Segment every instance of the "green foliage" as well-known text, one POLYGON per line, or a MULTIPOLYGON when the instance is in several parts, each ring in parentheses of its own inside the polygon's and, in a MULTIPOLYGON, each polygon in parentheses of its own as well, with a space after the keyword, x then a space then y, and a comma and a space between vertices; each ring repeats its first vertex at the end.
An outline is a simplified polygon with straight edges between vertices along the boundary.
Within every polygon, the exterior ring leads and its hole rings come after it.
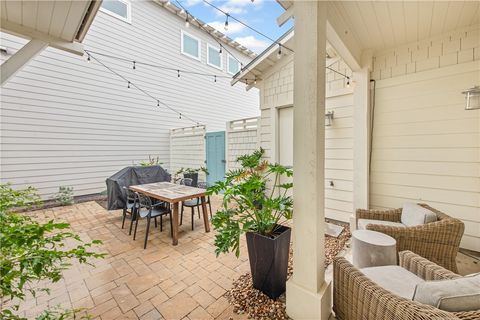
POLYGON ((59 187, 59 191, 54 197, 54 199, 63 206, 70 205, 74 204, 74 198, 73 187, 65 186, 61 186, 59 187))
MULTIPOLYGON (((9 184, 0 184, 0 278, 0 295, 2 306, 0 313, 0 319, 23 319, 13 313, 18 309, 19 304, 13 304, 13 301, 24 300, 28 292, 34 296, 39 292, 44 291, 48 292, 48 288, 31 286, 45 279, 55 283, 62 278, 62 271, 70 266, 70 260, 74 259, 81 263, 89 263, 88 258, 100 258, 105 255, 90 251, 91 246, 102 243, 97 240, 90 242, 83 242, 79 236, 69 231, 69 223, 49 221, 44 223, 37 221, 25 214, 19 214, 12 212, 14 208, 25 207, 39 202, 39 197, 35 189, 31 187, 23 190, 13 190, 9 184), (9 308, 3 307, 7 301, 9 308), (65 242, 69 242, 68 247, 65 242)), ((46 310, 42 319, 67 319, 69 313, 46 310)))
POLYGON ((148 160, 141 161, 140 164, 139 162, 140 166, 150 166, 161 165, 164 163, 160 161, 159 156, 155 157, 152 157, 150 154, 148 160))
POLYGON ((227 172, 225 181, 219 181, 208 189, 208 194, 223 194, 223 202, 221 208, 212 219, 212 223, 217 232, 215 238, 216 254, 234 251, 238 258, 240 251, 240 237, 243 232, 256 232, 263 235, 273 236, 278 225, 292 218, 293 200, 286 192, 293 187, 293 183, 279 183, 282 176, 289 177, 293 176, 293 171, 289 168, 262 160, 264 153, 262 148, 249 155, 240 156, 237 160, 243 168, 227 172))
POLYGON ((209 175, 208 169, 205 167, 195 168, 197 169, 191 168, 183 168, 184 167, 181 168, 175 172, 173 179, 173 182, 176 183, 180 180, 181 180, 181 175, 184 174, 192 174, 202 172, 206 175, 209 175))

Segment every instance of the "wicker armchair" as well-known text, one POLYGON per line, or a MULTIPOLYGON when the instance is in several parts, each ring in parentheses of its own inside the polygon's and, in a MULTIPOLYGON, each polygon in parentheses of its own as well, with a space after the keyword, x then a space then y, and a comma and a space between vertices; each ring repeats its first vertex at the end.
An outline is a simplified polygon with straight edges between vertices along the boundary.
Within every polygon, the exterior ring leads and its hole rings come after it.
MULTIPOLYGON (((480 310, 475 311, 451 313, 398 296, 386 290, 371 280, 351 264, 344 257, 336 257, 333 263, 334 274, 333 303, 333 309, 338 320, 357 320, 380 319, 388 320, 447 319, 462 319, 467 320, 480 319, 480 310)), ((399 252, 400 266, 426 280, 456 279, 460 276, 433 263, 409 251, 399 252)))
MULTIPOLYGON (((457 255, 461 239, 464 232, 464 223, 445 214, 425 204, 418 204, 423 207, 429 209, 437 215, 437 221, 413 227, 400 227, 375 224, 366 225, 368 230, 381 232, 387 234, 396 239, 397 243, 397 252, 409 250, 445 268, 454 272, 458 272, 455 259, 457 255)), ((397 222, 401 221, 402 208, 383 211, 358 209, 356 210, 356 220, 361 219, 368 219, 397 222)))

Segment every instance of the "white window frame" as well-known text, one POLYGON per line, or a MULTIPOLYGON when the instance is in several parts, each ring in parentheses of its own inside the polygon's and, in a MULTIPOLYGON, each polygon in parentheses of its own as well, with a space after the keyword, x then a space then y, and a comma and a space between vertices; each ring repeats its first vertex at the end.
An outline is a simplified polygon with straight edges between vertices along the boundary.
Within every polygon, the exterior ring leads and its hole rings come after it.
POLYGON ((201 40, 197 37, 196 37, 189 33, 183 30, 181 30, 181 40, 180 38, 181 46, 181 53, 186 56, 196 60, 201 61, 201 40), (197 41, 198 41, 198 48, 197 53, 198 51, 198 57, 192 55, 187 52, 184 51, 184 45, 183 38, 184 40, 184 35, 186 35, 197 41))
POLYGON ((209 49, 211 48, 217 51, 218 52, 220 52, 220 48, 218 47, 212 46, 214 45, 207 44, 207 63, 208 65, 220 70, 223 70, 223 53, 219 53, 220 59, 220 66, 215 65, 210 63, 209 58, 210 54, 209 53, 209 49))
POLYGON ((115 0, 126 4, 127 8, 127 16, 126 18, 111 11, 107 9, 100 6, 100 11, 101 11, 105 13, 118 19, 128 23, 131 24, 132 20, 131 13, 131 2, 128 0, 115 0))
POLYGON ((237 74, 241 69, 241 65, 240 62, 237 61, 232 55, 228 54, 227 57, 227 73, 229 73, 231 75, 235 75, 236 73, 231 73, 230 70, 229 65, 230 67, 230 58, 233 58, 231 59, 235 60, 238 65, 238 69, 237 74))

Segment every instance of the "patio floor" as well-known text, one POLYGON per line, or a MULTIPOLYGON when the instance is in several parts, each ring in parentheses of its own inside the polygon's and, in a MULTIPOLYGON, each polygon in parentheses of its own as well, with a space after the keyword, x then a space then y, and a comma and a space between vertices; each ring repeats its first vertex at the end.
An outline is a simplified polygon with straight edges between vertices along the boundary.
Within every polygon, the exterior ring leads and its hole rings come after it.
POLYGON ((180 229, 178 246, 172 246, 168 226, 162 231, 151 228, 147 250, 143 249, 145 223, 140 220, 135 242, 128 234, 128 224, 121 230, 121 211, 109 212, 94 201, 71 206, 49 209, 32 213, 42 218, 64 219, 70 223, 73 230, 86 240, 99 239, 104 242, 99 251, 108 253, 106 258, 93 261, 96 267, 76 264, 64 273, 64 280, 50 286, 51 294, 28 299, 21 309, 27 318, 31 318, 47 308, 59 305, 64 308, 87 308, 92 316, 103 319, 237 319, 246 317, 233 314, 233 309, 222 295, 232 286, 232 280, 249 270, 245 247, 239 260, 232 254, 215 256, 213 242, 215 232, 205 233, 202 220, 195 217, 195 230, 191 231, 190 210, 185 211, 184 222, 180 229))
MULTIPOLYGON (((217 258, 214 253, 214 232, 205 233, 202 220, 195 216, 195 230, 191 231, 190 209, 185 211, 184 223, 179 230, 179 245, 174 247, 171 243, 168 221, 163 232, 151 227, 147 250, 143 249, 145 221, 140 221, 135 242, 128 234, 128 222, 125 228, 121 230, 121 210, 109 212, 96 202, 92 201, 69 206, 43 210, 29 213, 43 219, 67 220, 74 231, 85 240, 98 239, 104 241, 98 250, 107 253, 106 258, 92 261, 96 266, 74 264, 70 269, 64 272, 64 279, 54 285, 48 285, 51 291, 50 295, 41 294, 35 298, 30 297, 22 305, 20 310, 26 318, 33 318, 46 308, 59 305, 63 308, 87 308, 89 314, 98 319, 186 319, 197 320, 220 319, 247 319, 246 315, 233 314, 233 308, 222 295, 232 286, 232 281, 250 270, 244 239, 242 236, 241 255, 238 260, 233 254, 222 255, 217 258)), ((466 274, 480 271, 480 263, 475 259, 459 253, 458 262, 460 274, 466 274)), ((332 279, 332 269, 330 265, 326 272, 326 279, 332 279)), ((218 199, 212 199, 213 211, 219 203, 218 199)), ((351 254, 348 249, 346 257, 351 260, 351 254)))

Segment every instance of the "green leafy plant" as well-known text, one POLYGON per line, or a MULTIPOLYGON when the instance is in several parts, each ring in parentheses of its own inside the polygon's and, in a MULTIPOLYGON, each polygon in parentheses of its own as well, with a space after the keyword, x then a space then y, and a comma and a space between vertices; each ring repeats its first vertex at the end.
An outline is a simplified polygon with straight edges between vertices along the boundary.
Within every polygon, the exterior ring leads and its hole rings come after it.
MULTIPOLYGON (((24 319, 14 313, 19 309, 19 303, 25 299, 28 292, 34 297, 40 292, 49 292, 48 288, 32 286, 45 280, 53 282, 59 281, 62 277, 62 271, 69 268, 71 259, 75 259, 80 263, 89 263, 89 258, 102 258, 104 254, 90 251, 90 247, 101 243, 101 241, 84 242, 79 236, 69 231, 69 223, 49 221, 45 222, 40 222, 25 214, 18 214, 13 212, 16 208, 27 207, 40 202, 40 197, 34 188, 30 187, 23 190, 14 190, 10 184, 0 184, 0 296, 1 302, 0 319, 24 319), (65 245, 68 240, 69 246, 65 245)), ((47 310, 38 318, 45 319, 64 319, 71 318, 76 311, 53 311, 47 310)))
POLYGON ((54 197, 54 198, 57 202, 63 206, 70 205, 74 204, 74 198, 73 187, 67 186, 61 186, 59 187, 59 191, 54 197))
POLYGON ((173 180, 174 183, 178 182, 181 178, 181 175, 184 174, 192 174, 202 172, 206 175, 209 175, 208 169, 207 168, 202 166, 203 167, 197 168, 183 168, 183 167, 176 171, 174 175, 173 180))
POLYGON ((274 236, 279 225, 292 218, 293 200, 287 193, 293 187, 293 183, 280 183, 282 176, 289 177, 293 176, 293 171, 289 168, 262 160, 264 153, 262 148, 249 155, 240 156, 237 160, 243 168, 236 170, 232 170, 227 173, 224 181, 219 181, 208 189, 208 194, 223 194, 222 208, 212 217, 212 223, 217 232, 215 238, 216 254, 234 251, 238 258, 240 252, 240 235, 246 232, 255 232, 267 236, 274 236))
POLYGON ((155 157, 152 157, 150 154, 148 160, 141 161, 140 164, 139 162, 140 166, 147 166, 162 165, 163 163, 162 161, 161 163, 159 156, 155 157))

